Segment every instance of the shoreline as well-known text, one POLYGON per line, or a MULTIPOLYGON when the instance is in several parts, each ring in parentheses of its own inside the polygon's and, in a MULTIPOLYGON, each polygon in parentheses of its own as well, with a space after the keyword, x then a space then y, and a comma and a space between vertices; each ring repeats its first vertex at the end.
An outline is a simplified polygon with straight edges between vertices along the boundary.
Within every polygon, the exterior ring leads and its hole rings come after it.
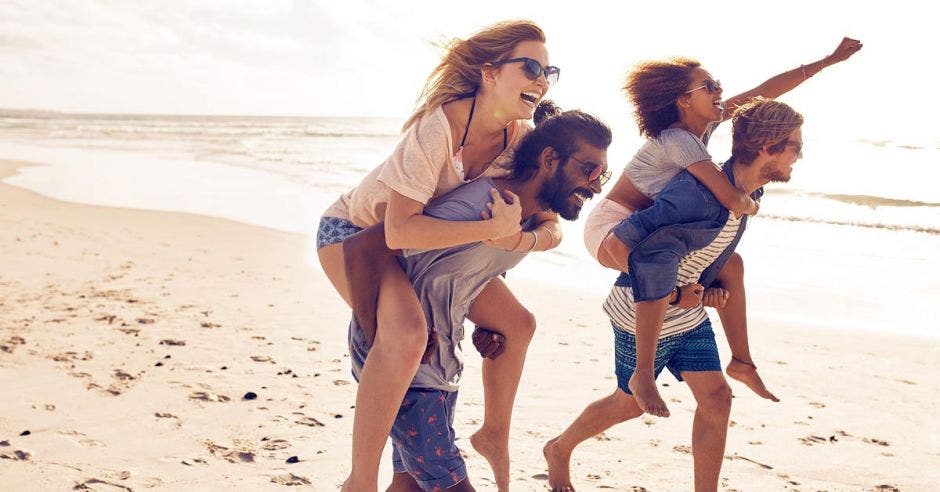
MULTIPOLYGON (((13 239, 0 245, 0 384, 12 397, 0 402, 0 456, 2 486, 17 490, 107 486, 160 490, 227 488, 281 491, 288 483, 333 491, 347 471, 355 387, 349 371, 344 332, 349 313, 317 267, 308 265, 305 236, 190 214, 133 210, 65 203, 0 182, 0 225, 13 239), (241 399, 249 390, 259 396, 254 400, 241 399), (284 463, 290 455, 300 458, 297 464, 284 463)), ((930 490, 940 477, 932 465, 940 456, 940 424, 930 417, 940 411, 940 342, 930 339, 824 331, 757 316, 751 322, 753 352, 767 384, 783 401, 775 404, 759 399, 732 381, 735 397, 721 486, 743 490, 774 490, 789 487, 831 490, 930 490)), ((508 283, 539 321, 517 399, 511 439, 513 488, 532 491, 544 485, 541 446, 569 423, 588 403, 609 393, 615 385, 610 327, 594 294, 561 289, 563 283, 509 275, 508 283)), ((690 475, 689 432, 694 404, 686 387, 665 374, 658 381, 674 416, 667 420, 644 417, 618 426, 579 447, 572 462, 575 485, 583 489, 645 487, 651 490, 687 489, 690 475)), ((481 359, 468 352, 454 427, 477 490, 493 490, 485 461, 470 449, 467 439, 482 419, 481 359)), ((712 316, 723 361, 729 355, 716 316, 712 316)), ((391 475, 387 453, 380 471, 384 481, 391 475)), ((823 301, 804 296, 804 306, 823 301)), ((0 175, 15 165, 3 162, 0 175)))

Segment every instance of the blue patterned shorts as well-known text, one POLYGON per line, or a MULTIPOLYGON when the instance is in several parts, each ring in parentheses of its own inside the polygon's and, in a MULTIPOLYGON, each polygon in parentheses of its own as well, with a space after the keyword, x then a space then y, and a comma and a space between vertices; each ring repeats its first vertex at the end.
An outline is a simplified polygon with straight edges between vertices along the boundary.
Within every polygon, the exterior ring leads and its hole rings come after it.
POLYGON ((342 242, 350 236, 362 230, 362 228, 356 226, 348 220, 335 217, 331 217, 323 216, 320 221, 317 233, 317 249, 330 245, 342 242))
POLYGON ((425 388, 409 388, 393 424, 391 434, 393 445, 393 465, 395 474, 406 472, 414 478, 423 490, 443 490, 454 486, 467 478, 467 469, 459 450, 456 446, 453 425, 457 393, 425 388))
MULTIPOLYGON (((669 336, 658 340, 654 363, 655 376, 657 377, 664 368, 668 368, 678 381, 684 381, 680 374, 684 371, 696 372, 709 371, 721 371, 721 365, 715 340, 710 321, 707 319, 697 327, 689 331, 669 336)), ((614 324, 613 329, 615 337, 615 369, 619 388, 628 394, 632 394, 628 387, 628 383, 636 368, 636 337, 614 324)))

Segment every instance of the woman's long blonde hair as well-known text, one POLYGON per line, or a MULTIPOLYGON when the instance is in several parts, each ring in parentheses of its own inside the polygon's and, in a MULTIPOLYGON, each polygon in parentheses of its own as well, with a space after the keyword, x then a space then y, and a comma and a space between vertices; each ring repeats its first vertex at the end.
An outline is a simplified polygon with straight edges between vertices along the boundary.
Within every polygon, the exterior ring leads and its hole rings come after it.
POLYGON ((484 28, 465 40, 455 38, 443 45, 445 53, 440 63, 430 74, 418 99, 418 107, 402 127, 406 130, 429 111, 447 102, 475 93, 481 84, 481 70, 484 65, 504 59, 523 41, 534 41, 545 42, 544 31, 534 23, 526 20, 500 22, 484 28))

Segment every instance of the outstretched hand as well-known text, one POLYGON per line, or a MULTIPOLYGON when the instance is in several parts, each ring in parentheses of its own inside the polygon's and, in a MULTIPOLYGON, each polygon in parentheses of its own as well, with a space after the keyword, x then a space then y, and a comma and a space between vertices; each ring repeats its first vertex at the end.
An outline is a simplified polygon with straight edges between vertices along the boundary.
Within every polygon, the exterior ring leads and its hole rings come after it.
POLYGON ((861 50, 863 44, 858 40, 846 37, 844 37, 840 43, 828 58, 833 63, 842 62, 861 50))

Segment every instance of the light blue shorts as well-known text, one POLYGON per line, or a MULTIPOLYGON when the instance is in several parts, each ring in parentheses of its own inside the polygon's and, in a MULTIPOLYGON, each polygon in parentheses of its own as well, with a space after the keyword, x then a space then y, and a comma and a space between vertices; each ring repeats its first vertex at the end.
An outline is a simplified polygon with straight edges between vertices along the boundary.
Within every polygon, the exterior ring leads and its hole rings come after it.
POLYGON ((362 230, 362 228, 354 225, 351 221, 335 217, 331 217, 323 216, 320 221, 317 233, 317 249, 330 245, 342 242, 350 236, 362 230))

